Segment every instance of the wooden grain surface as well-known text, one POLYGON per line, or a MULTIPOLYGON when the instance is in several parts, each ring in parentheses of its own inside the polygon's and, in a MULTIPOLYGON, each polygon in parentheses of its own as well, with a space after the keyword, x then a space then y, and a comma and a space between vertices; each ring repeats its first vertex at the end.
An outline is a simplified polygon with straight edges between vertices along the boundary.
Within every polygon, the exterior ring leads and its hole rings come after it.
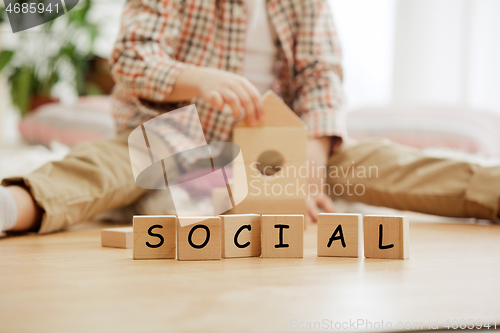
POLYGON ((88 223, 66 232, 44 236, 30 235, 0 239, 0 332, 271 332, 308 331, 294 329, 294 324, 327 320, 338 322, 360 319, 387 323, 423 322, 425 329, 429 319, 444 324, 446 319, 496 319, 500 325, 500 226, 419 224, 410 223, 410 260, 396 260, 341 258, 317 258, 316 253, 316 226, 308 226, 304 236, 304 259, 275 259, 247 258, 200 262, 182 262, 174 260, 132 260, 132 249, 103 248, 100 244, 100 225, 88 223))

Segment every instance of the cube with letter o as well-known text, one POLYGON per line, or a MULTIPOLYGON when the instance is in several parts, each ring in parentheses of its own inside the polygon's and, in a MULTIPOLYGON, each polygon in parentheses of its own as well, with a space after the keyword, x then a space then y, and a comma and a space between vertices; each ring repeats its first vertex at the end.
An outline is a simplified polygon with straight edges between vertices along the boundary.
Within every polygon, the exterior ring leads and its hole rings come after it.
POLYGON ((179 222, 177 236, 177 256, 178 260, 221 260, 221 221, 220 217, 179 217, 179 222))

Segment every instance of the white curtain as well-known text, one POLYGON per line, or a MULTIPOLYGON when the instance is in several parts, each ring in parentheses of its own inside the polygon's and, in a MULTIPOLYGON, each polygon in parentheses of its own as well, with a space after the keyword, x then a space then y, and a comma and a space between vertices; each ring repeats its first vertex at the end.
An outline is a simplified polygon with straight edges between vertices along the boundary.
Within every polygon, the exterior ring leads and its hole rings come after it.
POLYGON ((349 108, 371 105, 383 105, 389 103, 392 97, 394 38, 395 12, 395 0, 330 0, 333 15, 343 51, 344 79, 344 85, 348 99, 349 108))
POLYGON ((500 113, 500 1, 496 0, 330 0, 344 49, 346 78, 346 90, 350 100, 350 107, 386 104, 413 105, 434 105, 466 107, 500 113))

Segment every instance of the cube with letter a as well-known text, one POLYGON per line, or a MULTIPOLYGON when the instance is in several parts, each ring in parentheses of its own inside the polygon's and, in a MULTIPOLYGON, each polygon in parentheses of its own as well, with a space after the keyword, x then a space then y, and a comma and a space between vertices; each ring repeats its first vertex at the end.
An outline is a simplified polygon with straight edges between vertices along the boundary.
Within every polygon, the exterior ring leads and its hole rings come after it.
POLYGON ((344 214, 322 213, 318 215, 317 251, 317 255, 323 257, 358 257, 359 240, 362 220, 362 214, 344 214))

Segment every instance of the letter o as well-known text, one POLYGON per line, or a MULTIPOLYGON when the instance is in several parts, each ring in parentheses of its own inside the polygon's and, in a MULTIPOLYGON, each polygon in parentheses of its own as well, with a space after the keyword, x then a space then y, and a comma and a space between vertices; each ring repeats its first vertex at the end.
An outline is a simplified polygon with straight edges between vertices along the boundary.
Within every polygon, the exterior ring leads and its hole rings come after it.
POLYGON ((188 235, 188 241, 189 245, 196 249, 201 249, 205 247, 208 243, 210 239, 210 232, 209 228, 205 225, 195 225, 190 231, 188 235), (197 245, 193 243, 192 238, 194 231, 201 228, 205 230, 206 232, 206 238, 204 242, 200 245, 197 245))

